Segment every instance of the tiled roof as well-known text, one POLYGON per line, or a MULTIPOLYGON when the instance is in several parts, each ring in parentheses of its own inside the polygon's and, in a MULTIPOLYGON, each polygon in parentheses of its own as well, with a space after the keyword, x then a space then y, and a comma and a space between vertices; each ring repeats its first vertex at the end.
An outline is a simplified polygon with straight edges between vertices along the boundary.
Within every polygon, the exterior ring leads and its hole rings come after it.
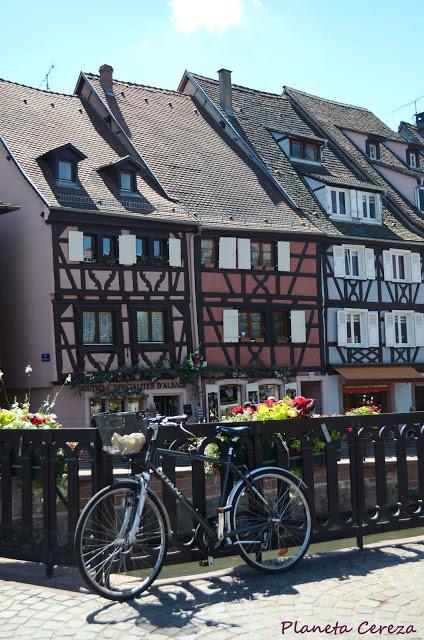
MULTIPOLYGON (((369 237, 372 229, 372 236, 379 239, 418 241, 424 241, 407 222, 403 224, 385 207, 382 225, 367 225, 359 223, 338 222, 331 220, 318 204, 304 181, 305 176, 315 177, 325 183, 372 191, 383 191, 388 188, 386 183, 382 178, 378 181, 369 176, 368 165, 359 167, 355 173, 344 159, 343 153, 331 142, 323 149, 323 165, 319 168, 299 162, 291 162, 272 137, 270 131, 293 131, 305 137, 329 137, 333 129, 323 134, 322 129, 309 124, 296 107, 288 95, 279 95, 255 90, 232 84, 232 101, 234 115, 227 116, 220 106, 219 81, 195 74, 190 74, 212 101, 223 117, 231 123, 238 133, 254 150, 281 185, 324 234, 345 235, 359 237, 369 237)), ((364 109, 351 108, 359 114, 353 114, 347 122, 358 127, 361 120, 368 122, 372 114, 364 109)), ((375 135, 387 134, 387 126, 379 121, 373 127, 375 135)), ((345 110, 347 106, 339 104, 337 110, 345 110)), ((393 139, 402 140, 398 135, 391 132, 393 139)), ((328 101, 324 101, 327 110, 331 112, 328 101)))
POLYGON ((134 146, 154 172, 165 189, 188 210, 197 214, 203 225, 234 228, 240 225, 247 228, 275 231, 311 232, 318 233, 318 229, 291 205, 286 197, 258 167, 245 156, 235 144, 230 143, 220 128, 195 103, 191 97, 177 92, 113 80, 114 98, 105 93, 100 83, 99 75, 84 74, 128 133, 134 146))
MULTIPOLYGON (((399 217, 392 214, 386 206, 384 218, 385 223, 405 240, 424 241, 419 234, 424 227, 424 219, 412 205, 379 173, 378 168, 379 163, 371 160, 350 140, 344 130, 349 129, 349 124, 353 118, 361 124, 361 133, 374 133, 378 131, 381 136, 386 129, 386 139, 405 142, 403 138, 384 125, 378 118, 368 111, 322 99, 291 88, 286 87, 285 91, 325 132, 356 164, 374 184, 385 190, 389 198, 396 206, 400 213, 399 217), (365 112, 364 116, 358 116, 357 112, 365 112), (367 125, 370 131, 365 130, 367 125)), ((396 168, 395 163, 396 157, 386 146, 380 145, 383 152, 383 164, 396 168)))
POLYGON ((401 121, 400 126, 399 128, 403 127, 408 131, 411 136, 411 140, 412 140, 416 143, 422 145, 424 145, 424 133, 418 131, 417 127, 414 125, 410 123, 403 121, 401 121))
POLYGON ((129 153, 112 134, 109 128, 88 105, 82 102, 78 96, 60 94, 37 89, 0 79, 0 135, 26 175, 50 206, 65 206, 71 208, 93 210, 102 213, 173 222, 193 223, 196 219, 173 202, 162 196, 154 186, 149 176, 139 171, 137 177, 137 186, 141 198, 136 198, 127 206, 122 205, 116 184, 97 169, 117 161, 129 153), (59 187, 46 162, 39 158, 43 155, 66 144, 72 145, 87 157, 78 162, 78 176, 81 189, 59 187))

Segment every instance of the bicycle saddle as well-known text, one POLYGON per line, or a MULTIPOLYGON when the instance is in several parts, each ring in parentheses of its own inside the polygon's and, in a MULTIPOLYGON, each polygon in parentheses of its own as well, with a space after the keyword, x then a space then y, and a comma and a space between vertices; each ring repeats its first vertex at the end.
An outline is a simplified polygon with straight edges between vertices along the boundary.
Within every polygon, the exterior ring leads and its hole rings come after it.
POLYGON ((240 436, 247 435, 251 434, 251 428, 248 426, 236 426, 218 425, 216 429, 217 434, 222 434, 230 436, 240 436))

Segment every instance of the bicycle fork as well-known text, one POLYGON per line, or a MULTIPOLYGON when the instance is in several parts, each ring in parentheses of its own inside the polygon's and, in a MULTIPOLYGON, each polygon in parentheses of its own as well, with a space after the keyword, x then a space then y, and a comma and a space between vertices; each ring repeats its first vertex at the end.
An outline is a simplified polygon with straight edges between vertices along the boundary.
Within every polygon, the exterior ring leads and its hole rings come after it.
POLYGON ((132 505, 127 504, 123 520, 119 534, 118 533, 120 539, 128 544, 133 544, 136 540, 136 535, 139 529, 140 520, 142 515, 145 503, 149 478, 150 477, 147 472, 143 472, 139 479, 139 489, 138 500, 136 506, 135 513, 132 505), (132 513, 134 513, 132 524, 130 523, 132 513), (128 527, 130 527, 129 532, 128 527))

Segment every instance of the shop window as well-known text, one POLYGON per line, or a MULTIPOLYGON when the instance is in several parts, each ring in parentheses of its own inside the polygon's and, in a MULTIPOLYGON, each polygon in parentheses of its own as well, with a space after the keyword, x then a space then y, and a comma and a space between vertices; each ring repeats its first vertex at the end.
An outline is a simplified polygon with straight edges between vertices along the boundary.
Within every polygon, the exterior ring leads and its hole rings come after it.
POLYGON ((241 404, 241 389, 240 385, 224 385, 219 388, 219 394, 220 414, 226 416, 230 415, 233 408, 241 404))
POLYGON ((133 398, 127 398, 125 401, 125 411, 132 412, 134 412, 143 411, 145 407, 145 401, 144 397, 140 398, 135 397, 133 398))
POLYGON ((165 328, 165 311, 137 311, 136 315, 137 331, 137 343, 161 343, 165 342, 166 333, 165 328))
POLYGON ((239 324, 239 338, 253 340, 264 338, 264 329, 263 312, 249 312, 239 312, 238 316, 239 324))
POLYGON ((215 239, 211 238, 202 238, 201 243, 201 263, 203 267, 216 267, 216 243, 215 239))
POLYGON ((123 411, 123 399, 114 399, 108 401, 108 411, 112 413, 118 413, 123 411))
POLYGON ((264 385, 259 385, 259 402, 263 402, 269 398, 275 398, 276 400, 280 400, 281 391, 280 390, 280 385, 274 384, 268 384, 264 385))
POLYGON ((90 416, 91 418, 96 415, 100 413, 104 413, 106 411, 106 407, 105 400, 99 399, 90 399, 90 404, 89 402, 90 410, 90 416))
POLYGON ((252 268, 263 267, 269 267, 273 266, 273 258, 272 243, 267 242, 255 241, 251 241, 251 264, 252 268))
POLYGON ((290 340, 290 328, 289 313, 285 311, 279 311, 273 313, 274 336, 277 343, 288 343, 290 340))
POLYGON ((114 343, 113 336, 113 316, 111 311, 85 311, 82 313, 83 333, 83 345, 101 345, 106 344, 110 345, 114 343))

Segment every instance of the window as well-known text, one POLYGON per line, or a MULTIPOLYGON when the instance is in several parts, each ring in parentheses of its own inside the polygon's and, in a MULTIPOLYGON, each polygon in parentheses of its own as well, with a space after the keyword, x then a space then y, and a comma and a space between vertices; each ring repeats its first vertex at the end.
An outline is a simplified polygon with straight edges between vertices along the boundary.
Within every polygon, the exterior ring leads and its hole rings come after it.
POLYGON ((115 237, 111 236, 103 236, 102 241, 102 260, 107 264, 113 264, 117 263, 117 242, 115 237))
POLYGON ((254 267, 263 266, 261 267, 273 266, 272 243, 264 242, 251 242, 251 266, 254 267))
POLYGON ((304 160, 311 162, 320 162, 320 152, 318 143, 304 140, 292 139, 290 141, 290 158, 304 160))
POLYGON ((125 171, 121 171, 119 175, 120 183, 120 190, 131 193, 135 191, 135 176, 133 172, 125 171))
POLYGON ((290 334, 289 313, 284 311, 273 312, 273 324, 275 341, 278 343, 288 343, 290 339, 290 334))
POLYGON ((424 188, 418 188, 417 191, 417 201, 418 207, 421 212, 424 212, 424 188))
POLYGON ((393 280, 396 281, 406 281, 406 258, 405 254, 392 252, 392 256, 393 280))
POLYGON ((207 238, 203 238, 201 241, 201 262, 202 266, 215 266, 216 260, 216 243, 215 239, 207 238))
POLYGON ((418 160, 417 153, 413 151, 407 150, 407 164, 408 164, 410 168, 415 169, 419 168, 419 164, 418 160))
POLYGON ((361 345, 363 340, 361 324, 361 313, 356 313, 348 312, 346 315, 346 337, 347 345, 361 345))
POLYGON ((362 255, 359 249, 349 248, 344 248, 345 266, 345 275, 352 278, 360 278, 362 275, 362 267, 361 263, 362 255))
POLYGON ((113 344, 113 323, 112 312, 108 311, 84 311, 82 315, 83 317, 83 345, 109 344, 113 344))
POLYGON ((71 161, 60 159, 59 158, 57 166, 57 179, 62 182, 75 183, 75 174, 74 163, 71 161))
POLYGON ((410 314, 398 314, 394 313, 394 319, 395 342, 396 346, 409 345, 408 326, 408 318, 410 314))
POLYGON ((137 342, 140 343, 149 343, 147 342, 161 343, 165 342, 165 311, 137 311, 136 315, 137 331, 137 342))
POLYGON ((379 144, 376 142, 367 142, 367 153, 370 159, 374 160, 378 160, 380 157, 379 148, 379 144))
POLYGON ((252 340, 264 337, 264 331, 263 314, 260 312, 239 312, 238 316, 239 328, 239 336, 241 339, 246 338, 252 340))
POLYGON ((335 190, 332 189, 330 193, 331 193, 331 210, 332 214, 346 216, 347 211, 346 208, 346 200, 347 194, 345 191, 335 190))
POLYGON ((367 194, 362 194, 362 212, 363 218, 367 218, 373 220, 375 220, 377 216, 376 209, 376 196, 367 194))
POLYGON ((136 238, 136 259, 137 263, 142 264, 148 264, 148 244, 146 238, 136 238))
POLYGON ((83 240, 83 246, 84 262, 96 262, 96 239, 94 235, 85 235, 84 233, 83 240))

